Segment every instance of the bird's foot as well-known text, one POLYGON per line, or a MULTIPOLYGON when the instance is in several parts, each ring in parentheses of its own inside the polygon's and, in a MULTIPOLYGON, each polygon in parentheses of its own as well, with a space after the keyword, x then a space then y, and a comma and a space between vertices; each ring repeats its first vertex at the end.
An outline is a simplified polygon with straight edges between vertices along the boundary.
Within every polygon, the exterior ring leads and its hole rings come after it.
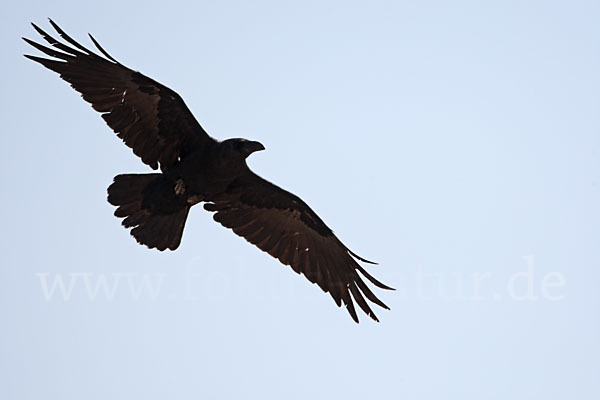
POLYGON ((185 192, 186 188, 185 184, 182 179, 178 179, 176 182, 174 189, 176 195, 183 195, 185 192))
POLYGON ((191 206, 196 204, 204 200, 203 196, 199 195, 192 195, 187 198, 187 203, 191 206))

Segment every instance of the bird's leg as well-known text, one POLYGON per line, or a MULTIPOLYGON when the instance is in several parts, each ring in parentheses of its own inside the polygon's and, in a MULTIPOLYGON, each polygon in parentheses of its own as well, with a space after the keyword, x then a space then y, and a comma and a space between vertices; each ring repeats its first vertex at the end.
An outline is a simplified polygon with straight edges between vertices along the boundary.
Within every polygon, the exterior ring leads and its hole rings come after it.
POLYGON ((186 187, 184 182, 181 178, 177 180, 175 184, 174 189, 176 195, 182 195, 185 193, 186 189, 186 187))
MULTIPOLYGON (((180 177, 176 182, 174 188, 175 194, 179 196, 183 196, 186 192, 186 187, 185 182, 180 177)), ((199 194, 190 194, 192 195, 188 195, 186 199, 187 203, 191 206, 196 204, 204 200, 204 196, 203 196, 199 194)))
POLYGON ((192 195, 187 198, 187 203, 191 206, 196 204, 202 201, 204 201, 204 196, 200 195, 192 195))

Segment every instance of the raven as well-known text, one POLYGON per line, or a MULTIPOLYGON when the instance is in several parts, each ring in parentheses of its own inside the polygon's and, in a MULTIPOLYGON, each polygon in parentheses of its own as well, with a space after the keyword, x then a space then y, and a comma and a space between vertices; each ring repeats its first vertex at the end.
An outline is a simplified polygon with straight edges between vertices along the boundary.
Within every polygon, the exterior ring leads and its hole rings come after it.
POLYGON ((265 149, 261 143, 237 138, 220 141, 209 136, 196 120, 177 93, 154 80, 121 64, 107 53, 90 34, 90 39, 103 56, 89 50, 70 37, 53 20, 48 21, 67 44, 60 42, 32 23, 34 29, 53 47, 48 47, 25 38, 26 42, 53 59, 24 55, 30 59, 57 73, 88 101, 118 136, 146 164, 159 173, 117 175, 108 189, 108 202, 116 207, 115 217, 124 218, 122 222, 139 243, 161 251, 178 249, 188 213, 193 205, 203 202, 205 210, 214 212, 213 219, 280 261, 330 294, 338 306, 344 304, 354 321, 359 322, 353 301, 373 320, 378 321, 366 299, 385 309, 389 309, 367 286, 358 272, 379 288, 393 290, 370 275, 357 261, 376 264, 360 257, 345 246, 322 220, 303 200, 260 177, 249 169, 245 159, 251 154, 265 149))

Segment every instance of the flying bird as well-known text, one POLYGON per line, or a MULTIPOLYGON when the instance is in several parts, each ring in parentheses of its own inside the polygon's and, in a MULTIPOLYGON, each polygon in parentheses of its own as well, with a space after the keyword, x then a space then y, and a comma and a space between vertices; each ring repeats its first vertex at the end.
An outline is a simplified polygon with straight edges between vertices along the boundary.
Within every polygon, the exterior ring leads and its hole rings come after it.
POLYGON ((249 169, 245 159, 251 154, 265 149, 260 142, 237 138, 220 141, 211 137, 200 125, 177 93, 156 81, 123 65, 107 53, 90 34, 90 39, 102 55, 93 52, 72 39, 54 21, 48 20, 64 42, 59 41, 34 24, 34 28, 51 47, 23 38, 29 44, 51 58, 24 55, 30 59, 57 73, 90 103, 117 135, 146 164, 159 173, 117 175, 108 189, 108 202, 117 207, 113 215, 123 219, 122 224, 139 243, 160 251, 178 249, 190 207, 203 202, 204 209, 213 213, 214 220, 269 254, 330 294, 339 308, 343 303, 354 321, 359 322, 353 300, 372 320, 379 321, 368 302, 389 309, 369 288, 362 277, 381 289, 393 290, 370 275, 358 262, 376 264, 359 256, 346 247, 323 221, 302 199, 262 178, 249 169))

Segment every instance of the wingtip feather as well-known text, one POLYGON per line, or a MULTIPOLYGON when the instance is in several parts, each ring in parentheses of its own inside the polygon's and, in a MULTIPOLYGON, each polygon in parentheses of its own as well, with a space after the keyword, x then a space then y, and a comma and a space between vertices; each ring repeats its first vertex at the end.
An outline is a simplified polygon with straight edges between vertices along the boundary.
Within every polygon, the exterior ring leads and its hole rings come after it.
POLYGON ((351 249, 346 248, 349 254, 350 254, 354 257, 360 261, 373 265, 378 265, 378 263, 376 262, 370 261, 363 258, 358 255, 350 250, 351 249))
POLYGON ((100 52, 106 57, 110 60, 118 64, 120 64, 117 60, 112 57, 107 51, 102 48, 102 47, 98 42, 91 34, 92 33, 88 33, 88 35, 93 43, 100 52))

